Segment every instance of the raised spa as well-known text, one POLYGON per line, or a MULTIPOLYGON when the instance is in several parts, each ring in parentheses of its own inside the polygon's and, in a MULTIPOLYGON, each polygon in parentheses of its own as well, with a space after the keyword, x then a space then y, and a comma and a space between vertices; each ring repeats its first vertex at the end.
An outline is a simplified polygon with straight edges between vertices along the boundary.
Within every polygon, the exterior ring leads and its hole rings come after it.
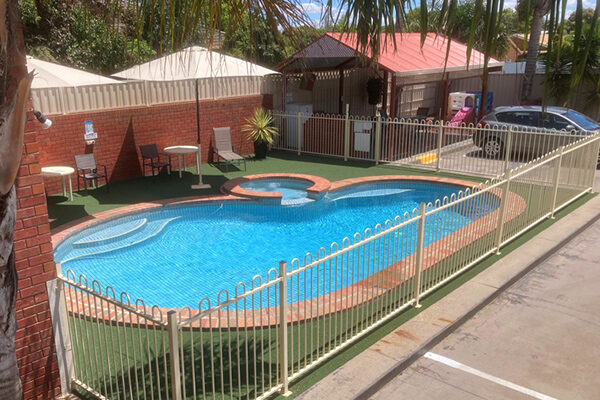
POLYGON ((273 178, 266 178, 247 181, 240 184, 240 187, 249 191, 275 193, 280 193, 281 197, 282 203, 296 203, 302 200, 309 201, 310 197, 307 192, 308 187, 313 186, 313 182, 307 180, 299 179, 273 178))

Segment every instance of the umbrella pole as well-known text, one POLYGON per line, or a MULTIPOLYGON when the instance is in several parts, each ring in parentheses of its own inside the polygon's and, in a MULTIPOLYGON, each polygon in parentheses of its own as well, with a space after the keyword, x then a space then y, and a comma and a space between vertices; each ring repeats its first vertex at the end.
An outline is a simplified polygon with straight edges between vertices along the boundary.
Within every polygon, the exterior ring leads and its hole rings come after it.
POLYGON ((197 130, 197 145, 198 149, 197 156, 197 170, 199 178, 199 184, 191 185, 191 189, 206 189, 212 187, 208 184, 203 183, 201 167, 201 151, 200 128, 199 102, 198 80, 197 78, 195 81, 196 108, 197 130))

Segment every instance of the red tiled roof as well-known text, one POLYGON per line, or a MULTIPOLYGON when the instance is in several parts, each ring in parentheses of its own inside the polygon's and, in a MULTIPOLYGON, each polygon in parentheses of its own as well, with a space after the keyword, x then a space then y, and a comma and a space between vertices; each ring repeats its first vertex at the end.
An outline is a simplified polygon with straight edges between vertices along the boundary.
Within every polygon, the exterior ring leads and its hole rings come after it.
MULTIPOLYGON (((391 37, 385 38, 382 33, 381 48, 378 63, 388 70, 399 73, 413 71, 443 69, 447 48, 447 42, 445 37, 434 33, 428 33, 422 48, 420 42, 420 33, 396 33, 396 50, 391 37)), ((467 46, 452 39, 446 67, 448 70, 464 68, 467 64, 467 46)), ((356 49, 356 34, 328 33, 326 35, 342 43, 352 49, 356 49)), ((473 48, 469 65, 474 67, 483 65, 484 59, 484 54, 473 48)), ((496 59, 490 58, 489 65, 500 63, 496 59)), ((364 54, 370 57, 370 51, 364 54)))

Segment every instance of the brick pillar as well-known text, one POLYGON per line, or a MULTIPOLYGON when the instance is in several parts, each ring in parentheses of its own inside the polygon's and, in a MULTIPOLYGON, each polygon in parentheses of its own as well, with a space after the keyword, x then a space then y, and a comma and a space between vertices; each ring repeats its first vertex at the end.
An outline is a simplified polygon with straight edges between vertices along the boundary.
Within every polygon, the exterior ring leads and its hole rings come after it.
POLYGON ((39 145, 36 131, 38 123, 30 110, 26 124, 23 154, 16 184, 17 194, 17 217, 15 235, 15 246, 16 266, 19 277, 16 310, 18 326, 16 334, 16 349, 23 390, 23 399, 53 399, 60 394, 60 382, 46 285, 46 281, 56 278, 56 274, 52 248, 45 191, 40 169, 39 156, 39 145))

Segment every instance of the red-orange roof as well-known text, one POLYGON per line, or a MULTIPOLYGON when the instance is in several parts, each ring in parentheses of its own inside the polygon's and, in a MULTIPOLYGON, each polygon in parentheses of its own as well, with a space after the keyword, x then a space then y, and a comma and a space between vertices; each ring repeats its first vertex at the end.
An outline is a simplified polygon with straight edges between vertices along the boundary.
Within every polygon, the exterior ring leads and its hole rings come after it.
MULTIPOLYGON (((382 34, 381 47, 378 63, 385 68, 394 72, 402 72, 443 69, 447 50, 447 42, 444 36, 428 33, 422 48, 420 41, 420 33, 395 33, 396 49, 390 36, 386 39, 382 34)), ((465 68, 467 64, 467 46, 452 39, 446 67, 449 70, 455 70, 460 67, 465 68)), ((356 49, 356 34, 327 33, 326 35, 336 40, 352 49, 356 49)), ((471 54, 469 66, 482 66, 484 61, 484 54, 474 49, 471 54)), ((500 62, 492 58, 488 61, 491 64, 500 62)), ((370 51, 369 54, 363 54, 370 57, 370 51)))

